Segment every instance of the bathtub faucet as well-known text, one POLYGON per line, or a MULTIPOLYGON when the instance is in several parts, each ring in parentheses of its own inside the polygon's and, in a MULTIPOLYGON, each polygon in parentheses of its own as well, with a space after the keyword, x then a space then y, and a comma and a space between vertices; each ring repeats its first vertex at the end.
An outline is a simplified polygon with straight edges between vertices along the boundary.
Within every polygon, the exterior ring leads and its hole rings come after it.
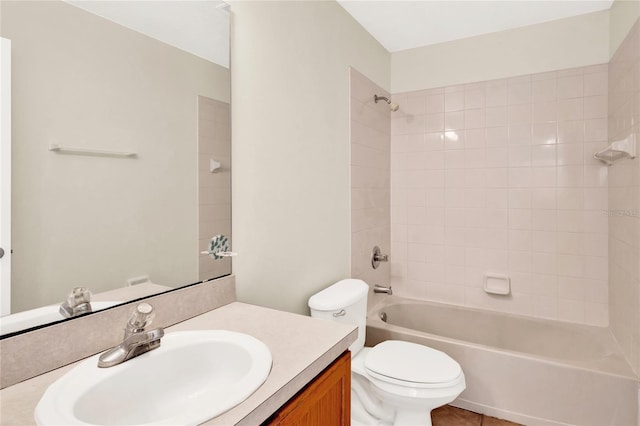
POLYGON ((387 287, 376 284, 375 286, 374 284, 374 293, 378 293, 377 294, 381 293, 385 293, 389 295, 393 295, 392 288, 393 287, 389 286, 387 287))

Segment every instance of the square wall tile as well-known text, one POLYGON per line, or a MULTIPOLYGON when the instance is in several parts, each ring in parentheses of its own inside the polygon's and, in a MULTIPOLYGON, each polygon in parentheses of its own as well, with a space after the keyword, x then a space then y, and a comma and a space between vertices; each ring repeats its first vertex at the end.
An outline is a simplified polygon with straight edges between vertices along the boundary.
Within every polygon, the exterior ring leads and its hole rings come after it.
MULTIPOLYGON (((606 66, 593 66, 447 87, 405 95, 409 112, 424 116, 423 124, 399 122, 392 133, 391 156, 392 218, 391 239, 399 252, 395 266, 400 284, 397 294, 560 320, 598 325, 608 322, 608 217, 602 212, 610 207, 610 170, 590 158, 594 149, 605 146, 609 132, 609 71, 606 66), (482 276, 489 269, 504 271, 512 278, 514 298, 494 301, 481 291, 482 276), (420 137, 413 145, 408 139, 420 137)), ((626 185, 628 178, 619 173, 613 179, 626 185)), ((629 197, 624 192, 615 199, 624 204, 629 197)), ((373 165, 377 157, 364 157, 373 165)))

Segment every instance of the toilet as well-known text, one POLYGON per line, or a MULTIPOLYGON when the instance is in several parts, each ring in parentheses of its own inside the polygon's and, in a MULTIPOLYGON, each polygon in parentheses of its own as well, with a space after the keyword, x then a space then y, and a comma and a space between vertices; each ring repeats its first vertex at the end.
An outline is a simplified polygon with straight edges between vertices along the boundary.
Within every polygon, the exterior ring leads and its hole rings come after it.
POLYGON ((419 426, 431 426, 431 410, 453 401, 466 387, 464 374, 459 364, 446 354, 426 346, 408 342, 393 340, 385 341, 372 348, 364 347, 366 326, 367 295, 369 287, 364 281, 356 279, 344 279, 312 296, 308 302, 312 317, 351 324, 358 326, 358 338, 349 348, 352 354, 351 424, 355 426, 376 425, 419 426))

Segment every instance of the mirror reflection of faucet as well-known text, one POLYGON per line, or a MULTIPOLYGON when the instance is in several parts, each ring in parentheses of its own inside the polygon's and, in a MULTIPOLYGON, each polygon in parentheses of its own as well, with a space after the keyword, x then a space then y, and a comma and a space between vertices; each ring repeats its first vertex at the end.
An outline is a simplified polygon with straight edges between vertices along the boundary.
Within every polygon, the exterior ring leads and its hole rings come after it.
POLYGON ((67 297, 66 301, 61 304, 59 308, 59 311, 62 316, 66 318, 72 318, 83 314, 92 312, 91 302, 91 294, 90 290, 84 287, 75 287, 67 297))
POLYGON ((164 335, 164 328, 158 328, 151 330, 146 329, 151 323, 155 315, 153 308, 149 303, 139 303, 132 313, 126 324, 124 338, 122 343, 106 351, 99 356, 98 367, 105 368, 120 364, 140 355, 160 347, 161 339, 164 335))

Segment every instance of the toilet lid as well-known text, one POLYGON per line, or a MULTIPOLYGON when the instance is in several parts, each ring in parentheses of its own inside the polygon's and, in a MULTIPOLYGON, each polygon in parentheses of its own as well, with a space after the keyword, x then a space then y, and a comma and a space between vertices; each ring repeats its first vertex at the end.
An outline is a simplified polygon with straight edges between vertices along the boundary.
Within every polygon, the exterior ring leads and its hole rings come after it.
POLYGON ((394 340, 382 342, 371 349, 365 360, 365 368, 371 372, 393 379, 409 382, 429 384, 444 383, 453 381, 459 377, 462 371, 460 365, 446 354, 440 351, 421 345, 408 342, 394 340))

